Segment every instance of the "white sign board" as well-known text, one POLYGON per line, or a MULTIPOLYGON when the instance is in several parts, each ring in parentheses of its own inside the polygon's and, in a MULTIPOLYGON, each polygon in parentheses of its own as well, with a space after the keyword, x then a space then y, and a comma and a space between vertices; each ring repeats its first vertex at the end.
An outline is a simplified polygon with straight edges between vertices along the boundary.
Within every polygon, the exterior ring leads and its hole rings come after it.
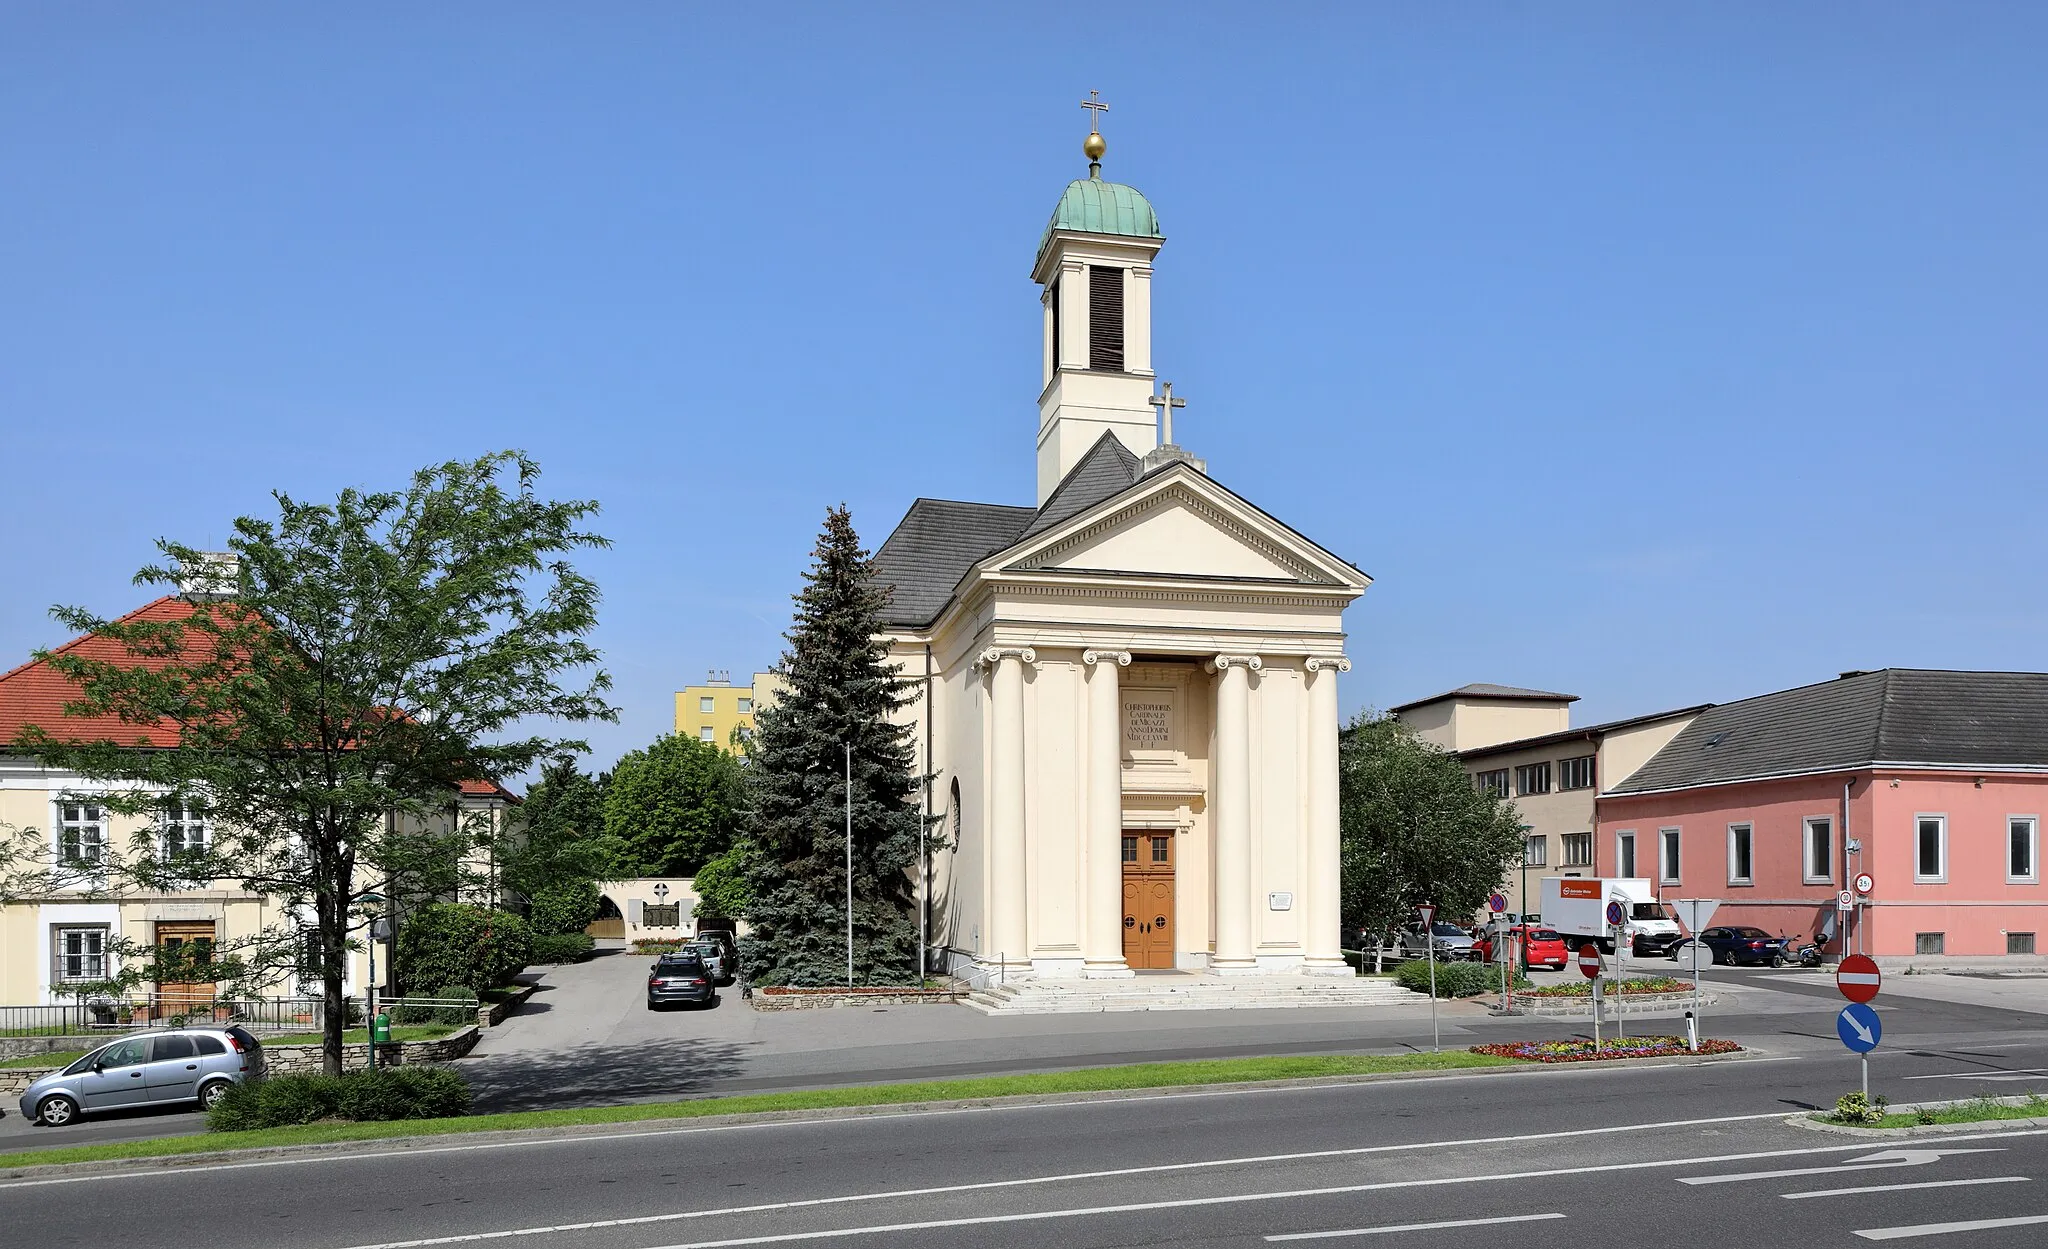
POLYGON ((1720 904, 1719 900, 1693 899, 1682 899, 1669 902, 1687 935, 1695 935, 1711 922, 1712 917, 1720 904))

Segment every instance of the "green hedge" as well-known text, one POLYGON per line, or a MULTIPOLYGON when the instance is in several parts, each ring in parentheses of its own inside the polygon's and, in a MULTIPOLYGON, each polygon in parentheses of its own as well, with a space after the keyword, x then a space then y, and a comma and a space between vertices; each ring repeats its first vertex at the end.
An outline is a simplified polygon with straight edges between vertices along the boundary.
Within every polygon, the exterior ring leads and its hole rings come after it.
MULTIPOLYGON (((1501 985, 1501 969, 1498 965, 1463 961, 1435 963, 1436 996, 1443 998, 1467 997, 1490 992, 1498 993, 1501 985)), ((1430 989, 1430 966, 1425 960, 1412 960, 1402 964, 1395 973, 1395 980, 1404 987, 1419 993, 1428 994, 1430 989)), ((1517 969, 1510 982, 1512 988, 1528 988, 1532 982, 1517 969)))
POLYGON ((544 934, 533 936, 531 943, 530 961, 535 964, 553 964, 577 962, 591 954, 594 949, 594 938, 582 932, 544 934))
POLYGON ((557 934, 581 934, 583 929, 597 917, 600 909, 600 890, 589 880, 569 879, 552 883, 536 891, 530 900, 527 917, 533 932, 538 935, 557 934))
POLYGON ((412 1025, 439 1023, 455 1026, 474 1022, 481 1002, 476 990, 462 985, 449 985, 419 996, 463 1004, 438 1006, 414 1005, 401 1005, 391 1010, 392 1022, 399 1025, 412 1025))
POLYGON ((399 932, 394 953, 398 979, 408 995, 423 996, 436 986, 466 985, 484 988, 503 986, 528 964, 531 956, 531 934, 525 922, 509 913, 466 904, 438 903, 427 906, 408 918, 399 932))
POLYGON ((444 1067, 409 1066, 350 1072, 336 1078, 324 1075, 287 1075, 234 1086, 207 1114, 208 1131, 229 1132, 314 1123, 322 1120, 377 1121, 454 1117, 469 1114, 471 1095, 464 1077, 444 1067))

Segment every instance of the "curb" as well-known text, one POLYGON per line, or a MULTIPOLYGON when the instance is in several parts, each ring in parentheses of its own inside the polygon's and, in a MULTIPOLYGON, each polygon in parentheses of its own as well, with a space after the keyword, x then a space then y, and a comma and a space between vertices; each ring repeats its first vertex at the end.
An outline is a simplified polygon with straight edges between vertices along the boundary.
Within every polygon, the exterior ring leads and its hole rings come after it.
MULTIPOLYGON (((2026 1130, 2038 1132, 2048 1131, 2048 1116, 2019 1119, 2008 1119, 1884 1128, 1828 1123, 1814 1120, 1809 1113, 1791 1116, 1784 1121, 1787 1125, 1827 1133, 1870 1139, 1889 1139, 1932 1137, 1976 1132, 2026 1130)), ((1936 1110, 1980 1103, 1986 1099, 1971 1098, 1894 1105, 1888 1108, 1890 1113, 1908 1113, 1921 1109, 1936 1110)), ((2028 1104, 2028 1097, 2021 1095, 1988 1099, 2001 1106, 2019 1106, 2028 1104)))
POLYGON ((1680 1055, 1555 1064, 1515 1060, 1493 1066, 1107 1090, 939 1100, 814 1109, 649 1118, 615 1123, 378 1137, 360 1140, 223 1149, 170 1155, 44 1164, 23 1163, 0 1167, 0 1181, 211 1165, 229 1162, 340 1154, 367 1157, 429 1151, 452 1142, 486 1144, 613 1136, 801 1121, 817 1121, 963 1110, 1135 1100, 1165 1096, 1330 1087, 1425 1079, 1500 1076, 1725 1062, 1765 1054, 1765 1050, 1746 1048, 1727 1055, 1680 1055))

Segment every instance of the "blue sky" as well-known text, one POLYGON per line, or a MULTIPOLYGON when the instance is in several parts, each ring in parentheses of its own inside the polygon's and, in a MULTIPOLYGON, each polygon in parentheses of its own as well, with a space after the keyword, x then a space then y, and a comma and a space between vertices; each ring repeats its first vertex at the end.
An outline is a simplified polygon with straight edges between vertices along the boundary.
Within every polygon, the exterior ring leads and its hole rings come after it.
POLYGON ((1347 711, 1483 679, 1580 693, 1579 722, 1749 694, 1881 665, 2040 669, 2048 628, 2044 316, 2048 10, 2023 4, 1122 6, 445 5, 306 11, 267 5, 7 6, 0 27, 0 667, 63 637, 45 611, 60 601, 115 614, 140 600, 127 580, 159 534, 211 545, 276 486, 305 497, 400 482, 418 464, 510 446, 535 454, 554 493, 599 497, 615 548, 587 562, 607 593, 601 637, 625 716, 592 732, 600 764, 665 729, 681 684, 770 663, 823 508, 843 500, 876 545, 916 495, 1030 503, 1039 341, 1032 250, 1065 181, 1083 173, 1084 92, 1109 99, 1107 172, 1151 197, 1169 235, 1156 276, 1155 363, 1192 401, 1176 430, 1218 477, 1378 579, 1352 612, 1347 711))

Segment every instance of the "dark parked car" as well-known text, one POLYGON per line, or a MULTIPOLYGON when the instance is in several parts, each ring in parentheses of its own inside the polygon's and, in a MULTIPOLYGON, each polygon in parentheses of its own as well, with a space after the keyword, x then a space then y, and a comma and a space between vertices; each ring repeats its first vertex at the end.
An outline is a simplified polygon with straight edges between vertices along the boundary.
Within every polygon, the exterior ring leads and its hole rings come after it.
POLYGON ((647 1008, 654 1010, 672 1003, 708 1005, 716 1001, 716 989, 711 971, 697 953, 687 950, 661 956, 651 967, 647 984, 647 1008))
POLYGON ((145 1106, 195 1104, 209 1110, 233 1084, 261 1078, 266 1067, 261 1045, 253 1035, 238 1026, 170 1030, 123 1037, 82 1056, 62 1070, 31 1083, 19 1100, 22 1114, 47 1126, 63 1126, 83 1114, 145 1106))
MULTIPOLYGON (((1722 926, 1707 928, 1700 933, 1698 939, 1709 951, 1713 964, 1781 966, 1789 959, 1788 938, 1774 937, 1755 926, 1722 926)), ((1675 949, 1675 956, 1682 961, 1690 958, 1682 941, 1675 949)))

